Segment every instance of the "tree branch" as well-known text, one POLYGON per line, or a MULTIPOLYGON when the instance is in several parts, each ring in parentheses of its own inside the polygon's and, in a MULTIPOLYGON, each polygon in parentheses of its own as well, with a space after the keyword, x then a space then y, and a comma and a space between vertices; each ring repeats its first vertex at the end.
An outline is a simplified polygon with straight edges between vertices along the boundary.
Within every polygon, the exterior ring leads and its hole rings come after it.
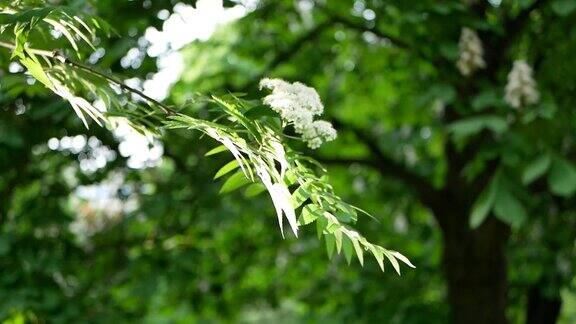
POLYGON ((334 159, 333 161, 341 163, 349 162, 354 163, 361 163, 373 167, 378 170, 381 175, 395 178, 404 182, 416 192, 420 200, 426 205, 432 208, 438 204, 441 192, 432 186, 430 182, 424 177, 415 173, 404 165, 396 161, 385 155, 376 143, 375 139, 360 129, 344 123, 334 118, 332 122, 337 129, 354 133, 358 140, 367 147, 371 154, 372 160, 352 159, 334 159))
POLYGON ((371 28, 365 25, 363 21, 355 19, 350 19, 339 14, 325 6, 326 5, 317 4, 334 22, 339 23, 348 28, 354 30, 361 32, 368 32, 372 33, 378 37, 387 40, 396 47, 406 50, 414 54, 424 60, 436 65, 440 62, 428 56, 418 48, 409 42, 406 41, 398 36, 391 34, 375 27, 371 28))
POLYGON ((326 9, 326 10, 335 22, 339 23, 346 27, 350 29, 357 30, 363 32, 370 32, 383 39, 387 39, 391 43, 397 47, 404 49, 413 49, 411 45, 402 39, 389 33, 387 33, 377 28, 370 28, 366 26, 363 22, 359 21, 354 21, 346 18, 338 14, 333 12, 326 9))
MULTIPOLYGON (((52 51, 54 52, 38 49, 25 49, 30 52, 30 53, 48 58, 84 71, 104 79, 118 86, 125 91, 136 94, 147 101, 157 106, 167 115, 173 115, 177 113, 166 105, 150 97, 139 90, 126 85, 123 81, 99 71, 92 67, 79 62, 73 61, 58 51, 52 51)), ((15 45, 7 42, 0 41, 0 47, 11 49, 15 49, 15 45)))
MULTIPOLYGON (((277 52, 277 54, 260 73, 251 79, 236 91, 245 92, 251 87, 258 83, 265 75, 285 62, 289 61, 293 57, 308 43, 320 36, 324 31, 334 23, 335 20, 329 19, 317 25, 304 34, 287 47, 282 50, 277 52)), ((230 86, 226 88, 234 88, 230 86)))

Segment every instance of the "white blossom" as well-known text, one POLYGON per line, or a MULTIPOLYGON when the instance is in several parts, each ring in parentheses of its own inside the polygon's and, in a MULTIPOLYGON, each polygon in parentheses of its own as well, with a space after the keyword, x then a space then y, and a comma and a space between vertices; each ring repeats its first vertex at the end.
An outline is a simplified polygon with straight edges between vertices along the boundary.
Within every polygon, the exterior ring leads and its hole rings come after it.
POLYGON ((332 141, 336 138, 337 134, 331 123, 323 120, 314 121, 309 127, 303 130, 302 137, 304 141, 306 141, 308 146, 313 149, 317 148, 324 142, 332 141))
POLYGON ((469 76, 477 70, 485 67, 486 65, 483 57, 484 53, 482 43, 476 32, 470 28, 464 27, 462 30, 459 42, 459 58, 457 62, 457 67, 463 76, 469 76))
POLYGON ((309 147, 315 149, 325 142, 334 140, 337 134, 335 130, 329 122, 319 120, 314 122, 314 116, 318 116, 323 113, 324 107, 316 90, 299 82, 290 83, 280 79, 273 79, 265 78, 260 81, 260 88, 266 88, 272 90, 271 94, 264 97, 263 102, 271 107, 274 111, 278 113, 284 121, 294 126, 296 133, 300 134, 309 147))
POLYGON ((540 96, 536 82, 533 77, 533 72, 531 67, 523 60, 516 60, 513 64, 512 70, 508 73, 508 81, 505 88, 505 101, 511 106, 515 108, 519 108, 526 105, 530 105, 538 103, 540 96))
POLYGON ((323 113, 324 107, 318 94, 315 89, 307 86, 299 82, 290 83, 280 79, 272 79, 266 78, 261 80, 260 87, 272 90, 272 93, 264 98, 265 103, 269 104, 273 108, 279 110, 305 110, 309 112, 314 116, 320 115, 323 113))

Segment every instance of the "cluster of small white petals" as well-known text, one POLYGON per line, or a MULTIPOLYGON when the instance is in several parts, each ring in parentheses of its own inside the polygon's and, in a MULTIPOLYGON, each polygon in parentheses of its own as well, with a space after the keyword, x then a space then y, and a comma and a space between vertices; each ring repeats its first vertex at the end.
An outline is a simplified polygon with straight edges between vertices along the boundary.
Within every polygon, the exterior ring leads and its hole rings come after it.
POLYGON ((324 107, 316 90, 299 82, 290 83, 280 79, 273 79, 265 78, 260 81, 260 88, 266 88, 272 91, 270 94, 263 98, 263 102, 271 107, 274 111, 278 113, 284 121, 293 125, 296 132, 302 136, 302 138, 310 148, 315 149, 325 142, 334 140, 336 137, 336 131, 329 122, 320 120, 314 121, 314 116, 318 116, 323 113, 324 107))
POLYGON ((526 105, 530 105, 538 103, 540 96, 536 82, 533 77, 533 72, 531 67, 523 60, 516 60, 513 64, 512 70, 508 73, 508 81, 505 90, 505 101, 511 106, 515 108, 519 108, 526 105))
POLYGON ((260 81, 260 87, 272 90, 272 94, 265 97, 264 102, 268 104, 276 110, 281 111, 287 110, 294 111, 303 110, 315 116, 323 114, 324 107, 318 94, 315 89, 307 86, 299 82, 290 83, 280 79, 272 79, 266 78, 260 81))
POLYGON ((459 58, 457 62, 457 67, 463 76, 469 76, 477 70, 485 67, 486 65, 483 57, 484 53, 482 43, 476 32, 470 28, 464 27, 462 30, 459 42, 459 58))
POLYGON ((310 126, 304 129, 302 133, 302 137, 307 143, 310 148, 315 149, 320 147, 323 142, 333 141, 337 137, 337 133, 332 124, 326 121, 318 120, 313 122, 310 126))

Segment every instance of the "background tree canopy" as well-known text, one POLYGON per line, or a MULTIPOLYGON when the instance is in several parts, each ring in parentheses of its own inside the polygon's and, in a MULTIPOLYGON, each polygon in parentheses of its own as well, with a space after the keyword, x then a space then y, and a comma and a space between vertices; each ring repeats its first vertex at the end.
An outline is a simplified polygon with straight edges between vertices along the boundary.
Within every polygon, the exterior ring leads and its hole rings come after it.
MULTIPOLYGON (((318 1, 306 0, 225 2, 211 1, 33 1, 10 1, 0 5, 0 248, 0 319, 7 322, 134 322, 167 323, 214 322, 507 323, 575 323, 576 200, 575 132, 576 48, 576 0, 462 1, 318 1), (251 156, 265 159, 281 129, 258 100, 269 93, 257 84, 264 76, 302 82, 317 89, 325 107, 324 117, 338 129, 338 139, 311 151, 292 128, 285 128, 286 156, 298 179, 316 180, 319 196, 337 193, 344 199, 326 205, 339 228, 324 213, 301 212, 300 224, 315 220, 316 226, 301 226, 298 239, 285 227, 285 240, 279 231, 274 206, 259 187, 244 183, 231 154, 209 154, 220 137, 233 134, 238 146, 257 127, 253 141, 265 143, 251 156), (147 134, 158 133, 150 142, 125 123, 98 127, 99 98, 109 98, 103 117, 123 118, 147 134), (402 268, 402 277, 394 276, 398 256, 391 250, 371 250, 372 243, 404 253, 418 268, 402 268), (357 216, 355 227, 367 240, 346 239, 346 231, 357 216), (313 164, 299 168, 309 155, 329 168, 326 174, 313 164), (364 255, 364 266, 346 264, 353 254, 364 255), (370 212, 374 220, 356 212, 343 200, 370 212), (225 100, 219 106, 205 95, 225 100), (212 32, 213 20, 225 22, 212 32), (344 253, 327 258, 336 247, 344 253), (79 119, 69 102, 86 117, 79 119), (206 135, 181 128, 203 129, 206 135), (134 89, 152 97, 145 101, 134 89), (218 192, 243 187, 223 196, 218 192), (211 136, 210 126, 222 132, 211 136)), ((282 159, 273 154, 267 171, 274 176, 282 159)), ((307 197, 292 203, 319 205, 322 198, 307 197)))

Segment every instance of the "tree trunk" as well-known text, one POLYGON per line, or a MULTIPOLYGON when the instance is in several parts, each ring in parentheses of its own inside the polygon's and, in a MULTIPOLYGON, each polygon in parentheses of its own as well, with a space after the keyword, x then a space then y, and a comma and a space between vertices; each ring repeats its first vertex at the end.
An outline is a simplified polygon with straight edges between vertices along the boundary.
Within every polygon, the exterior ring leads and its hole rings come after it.
POLYGON ((528 293, 528 299, 526 323, 529 324, 555 324, 560 313, 561 303, 560 295, 554 296, 547 296, 543 294, 539 286, 533 286, 528 293))
POLYGON ((451 319, 452 323, 481 324, 499 324, 506 323, 506 313, 507 271, 504 251, 510 232, 509 227, 491 216, 476 230, 470 230, 468 223, 468 217, 466 213, 447 215, 442 225, 444 241, 443 266, 448 288, 448 296, 451 308, 451 319))

